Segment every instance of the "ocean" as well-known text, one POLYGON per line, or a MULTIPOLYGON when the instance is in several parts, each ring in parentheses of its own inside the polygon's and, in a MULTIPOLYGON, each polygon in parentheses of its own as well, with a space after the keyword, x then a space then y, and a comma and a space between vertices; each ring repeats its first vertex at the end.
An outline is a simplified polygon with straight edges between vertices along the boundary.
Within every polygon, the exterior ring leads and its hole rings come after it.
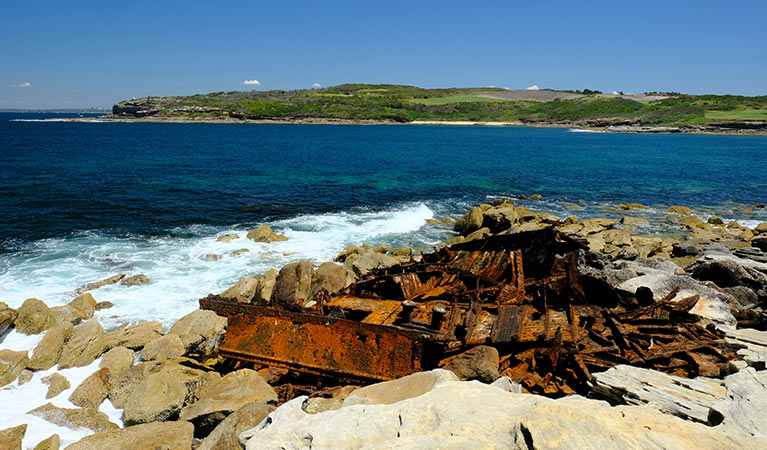
MULTIPOLYGON (((180 317, 197 308, 198 298, 224 290, 240 279, 305 258, 318 263, 331 259, 347 245, 358 244, 407 246, 426 251, 454 236, 449 225, 427 225, 426 219, 457 218, 471 206, 511 196, 530 209, 565 216, 619 218, 626 214, 651 219, 640 231, 651 233, 672 232, 665 212, 668 205, 686 205, 703 218, 714 215, 750 226, 767 220, 767 210, 752 205, 767 202, 767 137, 672 134, 590 133, 558 128, 458 126, 373 125, 82 123, 41 121, 68 115, 0 113, 0 300, 16 308, 28 297, 42 298, 50 307, 70 302, 79 286, 120 273, 147 275, 153 283, 141 286, 108 286, 92 291, 97 301, 110 300, 115 306, 95 314, 107 330, 125 322, 160 320, 167 329, 180 317), (290 240, 268 244, 246 240, 247 231, 265 223, 290 240), (645 204, 651 208, 629 212, 612 210, 626 201, 645 204), (225 244, 215 239, 224 233, 237 233, 241 237, 225 244), (540 193, 542 199, 524 200, 520 196, 540 193), (250 251, 236 255, 232 252, 245 248, 250 251)), ((0 348, 31 351, 41 337, 10 332, 0 337, 0 348)), ((29 395, 0 393, 0 401, 28 403, 41 390, 37 374, 32 387, 11 385, 29 395)), ((1 408, 0 429, 31 420, 10 408, 1 408)), ((70 376, 73 387, 94 369, 86 368, 70 376)), ((38 419, 35 437, 52 429, 38 419)), ((79 436, 55 427, 70 442, 79 436)), ((109 410, 109 415, 119 422, 119 411, 109 410)))

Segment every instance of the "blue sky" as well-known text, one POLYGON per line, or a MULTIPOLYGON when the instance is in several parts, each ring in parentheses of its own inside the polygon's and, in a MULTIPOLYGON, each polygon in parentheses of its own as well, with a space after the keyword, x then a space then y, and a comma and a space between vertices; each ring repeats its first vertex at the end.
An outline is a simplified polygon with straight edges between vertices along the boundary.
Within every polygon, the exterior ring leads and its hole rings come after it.
POLYGON ((463 87, 490 86, 524 88, 532 85, 561 89, 598 89, 604 91, 644 92, 649 90, 752 95, 767 95, 767 1, 559 2, 452 2, 400 1, 378 2, 245 2, 143 1, 115 2, 103 1, 10 1, 0 6, 0 108, 107 107, 120 100, 132 97, 178 95, 232 90, 309 88, 316 83, 326 86, 350 82, 409 84, 425 87, 463 87), (243 80, 258 80, 261 85, 243 85, 243 80))

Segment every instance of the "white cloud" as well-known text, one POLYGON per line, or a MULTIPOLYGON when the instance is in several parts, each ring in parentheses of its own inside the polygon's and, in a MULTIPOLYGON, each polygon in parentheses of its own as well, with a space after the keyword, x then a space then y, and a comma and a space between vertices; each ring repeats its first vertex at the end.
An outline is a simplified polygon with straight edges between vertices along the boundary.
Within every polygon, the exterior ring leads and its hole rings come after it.
POLYGON ((253 79, 251 80, 246 80, 241 83, 244 85, 258 85, 262 84, 257 80, 253 79))
POLYGON ((313 83, 312 86, 313 88, 317 88, 321 87, 321 84, 319 83, 313 83))
POLYGON ((25 82, 17 85, 12 85, 12 87, 31 87, 31 83, 29 82, 25 82))
POLYGON ((526 90, 538 90, 540 89, 537 85, 534 85, 527 87, 526 90))

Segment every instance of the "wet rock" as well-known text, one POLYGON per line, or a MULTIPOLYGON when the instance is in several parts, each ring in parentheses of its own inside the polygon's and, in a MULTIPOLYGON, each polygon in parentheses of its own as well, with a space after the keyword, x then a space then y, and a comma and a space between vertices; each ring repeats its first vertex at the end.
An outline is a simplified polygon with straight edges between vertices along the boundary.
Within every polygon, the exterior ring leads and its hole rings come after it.
POLYGON ((247 248, 241 248, 236 250, 235 250, 230 253, 234 256, 237 256, 244 253, 250 252, 251 251, 247 248))
POLYGON ((179 336, 175 334, 169 334, 156 339, 146 345, 141 353, 141 359, 145 361, 152 360, 161 362, 171 358, 177 358, 183 356, 185 352, 185 348, 179 336))
POLYGON ((478 207, 472 207, 470 211, 455 222, 453 229, 461 234, 468 234, 482 227, 483 221, 483 211, 478 207))
POLYGON ((701 253, 701 249, 696 246, 696 245, 688 243, 679 243, 673 245, 672 250, 672 256, 677 257, 693 256, 697 255, 701 253))
POLYGON ((203 310, 197 310, 183 317, 171 327, 169 334, 175 334, 179 336, 187 351, 200 353, 204 355, 209 355, 215 351, 223 338, 227 322, 226 318, 218 316, 213 311, 203 310))
POLYGON ((270 302, 273 305, 282 307, 288 309, 300 308, 311 299, 309 295, 311 286, 312 274, 314 270, 313 264, 308 261, 299 261, 299 262, 288 264, 281 269, 276 279, 270 302))
POLYGON ((688 216, 692 214, 690 208, 683 206, 671 206, 668 208, 668 212, 684 215, 688 216))
POLYGON ((181 409, 187 396, 187 390, 183 383, 165 371, 150 375, 133 389, 125 404, 124 413, 124 421, 127 426, 150 422, 173 420, 181 409))
POLYGON ((759 235, 766 233, 767 233, 767 222, 763 222, 759 224, 753 229, 754 234, 759 235))
POLYGON ((437 225, 442 224, 442 221, 438 219, 428 218, 425 221, 427 225, 437 225))
POLYGON ((70 388, 71 386, 70 382, 62 375, 57 372, 45 377, 41 378, 41 382, 49 386, 46 396, 46 400, 55 397, 64 391, 70 388))
POLYGON ((274 268, 264 274, 254 277, 240 279, 237 284, 231 287, 222 293, 220 297, 231 299, 241 303, 252 303, 260 305, 264 305, 268 304, 273 291, 277 276, 277 272, 274 268))
POLYGON ((634 226, 645 225, 650 224, 648 220, 644 218, 631 217, 627 216, 623 216, 620 220, 620 223, 625 226, 634 226))
POLYGON ((286 236, 277 234, 267 225, 263 225, 247 233, 247 238, 256 242, 266 242, 285 241, 289 239, 286 236))
POLYGON ((35 370, 46 370, 52 367, 58 363, 65 344, 70 337, 74 328, 71 323, 66 322, 57 325, 48 330, 36 347, 28 364, 28 368, 35 370))
POLYGON ((58 324, 64 323, 68 323, 72 325, 79 325, 83 320, 81 313, 68 305, 63 305, 61 306, 57 306, 50 308, 51 318, 50 326, 52 327, 58 324))
POLYGON ((724 225, 724 221, 720 218, 715 216, 712 216, 708 218, 707 223, 711 224, 712 225, 724 225))
POLYGON ((5 350, 0 350, 0 387, 4 386, 13 382, 26 368, 29 360, 27 351, 16 351, 4 349, 5 350))
POLYGON ((46 439, 38 443, 34 448, 34 450, 59 450, 60 446, 60 438, 58 434, 54 434, 46 439))
POLYGON ((27 424, 23 424, 15 427, 0 430, 0 447, 4 450, 20 450, 22 447, 22 442, 27 429, 27 424))
POLYGON ((87 284, 77 289, 75 293, 80 294, 93 290, 94 290, 107 285, 115 284, 121 281, 126 276, 125 272, 99 281, 87 284))
POLYGON ((121 285, 128 286, 133 286, 150 284, 151 280, 144 274, 136 275, 124 278, 120 283, 121 285))
POLYGON ((108 368, 102 368, 88 376, 73 392, 69 397, 69 401, 78 406, 85 408, 98 409, 100 405, 107 396, 108 392, 108 385, 110 377, 110 372, 108 368))
POLYGON ((582 236, 586 236, 590 234, 598 233, 606 230, 611 229, 618 223, 613 220, 602 218, 593 218, 584 220, 578 223, 581 229, 577 232, 582 236))
POLYGON ((244 406, 231 414, 227 417, 205 438, 200 446, 197 450, 221 450, 240 449, 241 447, 238 441, 239 434, 252 428, 259 424, 264 418, 276 408, 271 405, 258 402, 253 402, 244 406))
POLYGON ((97 320, 91 320, 81 325, 75 327, 69 339, 63 347, 61 356, 58 365, 59 369, 87 366, 102 354, 105 349, 105 344, 102 326, 97 320))
POLYGON ((79 296, 72 300, 68 305, 79 313, 79 314, 83 319, 88 320, 92 318, 96 309, 97 303, 91 293, 87 293, 79 296))
POLYGON ((96 410, 84 408, 60 408, 48 403, 28 412, 27 413, 41 418, 53 424, 75 430, 85 428, 95 432, 118 429, 118 425, 110 421, 107 415, 96 410))
POLYGON ((345 266, 329 262, 323 262, 312 275, 309 298, 314 298, 314 295, 323 290, 329 294, 333 294, 350 285, 355 280, 354 273, 345 266))
POLYGON ((6 303, 0 301, 0 336, 10 327, 11 327, 18 316, 18 312, 14 309, 9 307, 6 303))
POLYGON ((34 298, 30 298, 25 300, 18 310, 18 314, 14 322, 14 326, 17 332, 28 335, 37 334, 48 329, 52 324, 52 317, 51 312, 47 305, 41 300, 34 298))
POLYGON ((649 209, 649 207, 645 205, 638 203, 628 203, 624 204, 619 204, 618 206, 619 208, 624 210, 639 209, 649 209))
POLYGON ((759 249, 763 252, 767 252, 767 236, 760 236, 752 239, 751 242, 752 247, 758 248, 759 249))
POLYGON ((95 306, 95 310, 98 311, 111 308, 114 306, 112 302, 108 301, 101 301, 103 302, 98 302, 95 306))
POLYGON ((252 402, 267 403, 277 403, 277 396, 275 392, 256 371, 248 369, 242 369, 224 376, 213 386, 196 402, 183 408, 180 415, 180 419, 190 421, 195 425, 196 435, 204 436, 210 433, 226 416, 252 402))
POLYGON ((420 396, 429 392, 444 383, 458 380, 457 376, 451 371, 442 369, 437 369, 427 372, 420 372, 394 380, 379 383, 363 387, 352 392, 344 401, 343 406, 346 407, 354 405, 384 405, 398 402, 407 399, 420 396))
POLYGON ((100 368, 107 368, 112 376, 119 376, 130 368, 135 360, 135 352, 125 347, 119 346, 108 351, 103 355, 99 365, 100 368))
POLYGON ((33 379, 34 375, 32 371, 24 369, 19 375, 17 379, 17 382, 19 386, 20 386, 27 383, 33 379))
POLYGON ((231 233, 227 234, 225 234, 220 236, 215 240, 218 242, 222 242, 227 243, 235 239, 239 239, 240 237, 239 235, 231 233))
POLYGON ((463 242, 467 242, 475 240, 484 238, 490 235, 491 233, 489 228, 483 227, 471 233, 466 236, 463 242))
POLYGON ((187 422, 180 421, 176 422, 148 423, 132 426, 117 430, 105 431, 88 436, 68 446, 66 450, 91 450, 95 449, 104 450, 186 450, 191 448, 194 430, 193 425, 187 422))
POLYGON ((202 259, 209 261, 216 261, 220 259, 221 257, 220 255, 216 254, 205 254, 202 259))
POLYGON ((141 323, 112 331, 108 333, 104 336, 105 346, 109 349, 120 346, 135 350, 140 349, 150 342, 164 335, 164 330, 162 324, 158 321, 152 321, 141 323))
POLYGON ((499 352, 493 347, 481 345, 468 350, 449 360, 443 368, 452 372, 461 380, 479 380, 488 383, 494 382, 499 376, 499 352))

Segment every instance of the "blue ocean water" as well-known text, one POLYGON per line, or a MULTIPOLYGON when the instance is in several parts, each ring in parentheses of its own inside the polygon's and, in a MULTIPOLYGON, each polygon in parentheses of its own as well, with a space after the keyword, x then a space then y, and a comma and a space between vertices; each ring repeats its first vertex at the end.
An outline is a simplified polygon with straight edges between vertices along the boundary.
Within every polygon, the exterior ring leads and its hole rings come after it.
POLYGON ((282 219, 300 215, 359 209, 378 210, 409 202, 458 203, 481 202, 488 195, 542 194, 547 200, 594 203, 631 201, 649 204, 715 205, 767 202, 767 137, 656 134, 574 133, 564 129, 504 127, 216 124, 88 123, 53 123, 12 121, 29 115, 0 114, 0 242, 35 240, 85 230, 154 235, 163 235, 177 227, 198 224, 219 226, 282 219))

